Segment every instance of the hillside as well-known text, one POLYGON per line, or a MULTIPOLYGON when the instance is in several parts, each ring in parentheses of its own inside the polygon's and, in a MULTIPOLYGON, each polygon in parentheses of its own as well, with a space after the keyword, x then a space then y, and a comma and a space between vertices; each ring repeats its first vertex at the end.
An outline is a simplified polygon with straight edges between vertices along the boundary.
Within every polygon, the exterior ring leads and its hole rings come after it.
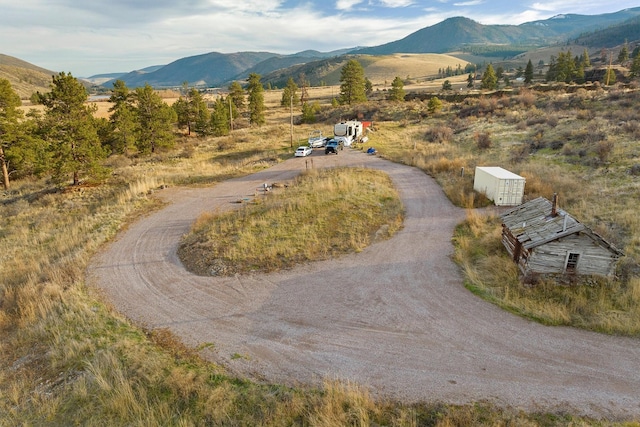
POLYGON ((380 55, 400 52, 415 53, 444 53, 476 46, 499 46, 503 49, 509 46, 534 46, 539 47, 565 41, 587 31, 597 31, 633 18, 640 15, 640 8, 633 8, 614 13, 598 15, 579 15, 575 14, 561 15, 545 20, 530 22, 519 25, 484 25, 465 17, 456 17, 447 19, 435 25, 421 29, 400 40, 377 46, 358 50, 353 53, 371 54, 380 55))
POLYGON ((14 57, 2 54, 0 54, 0 78, 8 79, 13 88, 22 99, 28 99, 34 92, 39 91, 43 92, 49 90, 49 85, 51 82, 51 78, 56 72, 50 71, 14 57))
POLYGON ((526 43, 533 44, 543 44, 549 39, 544 37, 544 29, 540 28, 535 31, 526 31, 515 26, 490 26, 481 24, 468 18, 460 17, 455 17, 446 20, 436 25, 424 28, 400 40, 374 47, 359 50, 353 53, 371 54, 380 55, 400 52, 413 53, 443 53, 458 49, 463 46, 474 45, 509 45, 526 43))
POLYGON ((374 85, 390 85, 395 77, 409 78, 413 80, 425 80, 436 76, 439 70, 449 67, 455 69, 459 64, 462 69, 468 62, 464 60, 447 54, 417 54, 398 53, 387 55, 348 55, 316 61, 274 72, 263 76, 262 83, 281 88, 285 86, 288 78, 292 77, 297 81, 300 74, 304 74, 312 86, 326 86, 339 85, 342 67, 352 58, 356 58, 362 65, 366 76, 374 85))
MULTIPOLYGON (((242 52, 227 54, 213 52, 179 59, 167 65, 151 67, 123 74, 97 75, 85 80, 94 84, 101 84, 106 90, 111 89, 114 79, 122 79, 131 89, 148 84, 158 88, 180 87, 186 81, 192 86, 211 87, 227 86, 232 80, 245 80, 250 73, 261 74, 264 84, 282 88, 290 76, 297 80, 303 73, 313 87, 339 83, 341 67, 351 54, 364 55, 359 57, 370 80, 383 83, 399 76, 423 77, 433 75, 441 68, 456 67, 461 60, 479 63, 502 61, 515 58, 518 66, 523 65, 518 62, 530 52, 552 46, 559 47, 569 42, 592 50, 617 46, 640 39, 640 7, 602 15, 586 15, 570 14, 517 25, 484 25, 465 17, 454 17, 417 31, 400 40, 373 47, 346 49, 330 52, 307 50, 291 55, 284 55, 268 52, 242 52), (429 59, 404 57, 410 54, 453 54, 462 59, 435 57, 429 59), (410 60, 394 63, 385 63, 384 59, 375 57, 393 55, 393 61, 403 58, 410 60), (434 59, 441 62, 429 64, 434 59), (414 60, 422 63, 411 64, 414 60)), ((36 90, 47 90, 52 72, 4 55, 0 59, 0 75, 8 78, 21 96, 27 98, 36 90)))
MULTIPOLYGON (((454 17, 415 32, 400 40, 373 47, 352 49, 349 54, 383 55, 421 53, 447 53, 457 51, 464 51, 487 58, 504 58, 516 56, 532 49, 562 43, 587 31, 597 31, 625 21, 640 15, 640 8, 632 8, 609 14, 595 15, 583 15, 573 14, 557 16, 546 20, 535 21, 518 25, 484 25, 465 17, 454 17)), ((225 85, 236 79, 243 80, 252 72, 260 74, 264 82, 281 88, 289 77, 297 78, 303 72, 312 85, 335 84, 339 79, 335 66, 344 62, 345 50, 326 53, 309 50, 292 55, 282 55, 264 52, 244 52, 232 54, 212 53, 180 59, 152 73, 135 72, 121 77, 130 88, 148 83, 157 87, 176 87, 187 81, 192 85, 213 86, 225 85)), ((405 73, 399 71, 391 73, 391 78, 405 73)), ((446 67, 452 64, 444 63, 435 68, 446 67)), ((386 74, 380 80, 388 79, 390 75, 386 74)), ((433 74, 417 72, 421 75, 433 74)))
MULTIPOLYGON (((99 74, 88 77, 82 78, 85 80, 93 84, 98 85, 102 85, 108 82, 114 81, 130 73, 126 72, 118 72, 116 73, 111 73, 99 74)), ((156 65, 154 66, 150 66, 139 70, 135 70, 134 72, 143 73, 150 73, 161 69, 165 65, 156 65)))
POLYGON ((617 46, 621 44, 621 41, 627 40, 629 42, 640 42, 640 16, 636 16, 620 24, 615 25, 600 31, 584 33, 574 39, 575 44, 608 48, 617 46))
MULTIPOLYGON (((265 52, 242 52, 230 54, 224 54, 216 52, 182 58, 171 63, 155 71, 148 73, 136 71, 120 77, 129 87, 136 87, 143 86, 147 83, 155 87, 173 87, 180 86, 185 81, 192 85, 214 87, 231 80, 248 69, 267 59, 277 56, 277 54, 265 52)), ((110 86, 111 82, 106 82, 104 86, 110 86)))

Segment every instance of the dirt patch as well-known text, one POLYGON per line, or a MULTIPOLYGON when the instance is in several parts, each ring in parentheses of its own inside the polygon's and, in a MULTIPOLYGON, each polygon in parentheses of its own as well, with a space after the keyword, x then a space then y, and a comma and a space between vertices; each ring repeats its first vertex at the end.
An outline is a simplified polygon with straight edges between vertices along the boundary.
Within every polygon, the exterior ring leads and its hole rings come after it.
POLYGON ((640 387, 640 347, 635 339, 606 336, 570 328, 547 327, 519 318, 475 297, 463 287, 461 274, 451 259, 453 229, 464 217, 463 211, 452 206, 436 183, 420 170, 347 149, 341 156, 326 156, 318 150, 312 156, 314 167, 352 165, 378 168, 388 173, 398 188, 406 210, 404 228, 391 239, 371 245, 362 252, 326 261, 310 263, 285 272, 263 275, 241 275, 224 278, 200 277, 186 272, 175 254, 180 238, 202 212, 232 209, 239 198, 253 197, 255 188, 265 182, 285 182, 305 169, 305 160, 295 158, 253 175, 228 181, 207 189, 171 188, 160 193, 170 205, 132 225, 93 260, 89 272, 94 284, 104 290, 115 305, 128 316, 152 329, 166 327, 192 347, 213 342, 201 354, 228 367, 231 371, 258 380, 295 385, 301 383, 319 384, 324 377, 347 379, 368 386, 375 395, 411 401, 442 401, 459 404, 483 400, 533 411, 558 411, 611 418, 640 417, 640 403, 636 395, 640 387))

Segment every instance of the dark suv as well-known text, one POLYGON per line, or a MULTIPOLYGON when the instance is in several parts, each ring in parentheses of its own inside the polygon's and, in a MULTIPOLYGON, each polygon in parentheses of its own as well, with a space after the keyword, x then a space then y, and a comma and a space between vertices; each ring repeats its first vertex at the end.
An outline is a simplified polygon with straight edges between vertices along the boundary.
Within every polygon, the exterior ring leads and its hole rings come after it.
POLYGON ((325 147, 325 154, 333 153, 338 154, 338 150, 343 150, 344 146, 344 145, 343 141, 334 139, 330 139, 327 143, 325 147))

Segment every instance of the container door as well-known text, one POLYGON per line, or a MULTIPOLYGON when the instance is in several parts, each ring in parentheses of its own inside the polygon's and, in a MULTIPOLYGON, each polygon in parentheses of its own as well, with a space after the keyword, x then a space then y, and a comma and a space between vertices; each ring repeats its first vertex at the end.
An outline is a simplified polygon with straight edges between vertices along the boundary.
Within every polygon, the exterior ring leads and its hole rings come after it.
POLYGON ((510 180, 506 179, 498 179, 498 186, 494 201, 495 205, 500 206, 504 206, 509 205, 510 180))
POLYGON ((522 185, 523 181, 516 179, 502 179, 500 181, 498 195, 496 199, 496 205, 511 206, 519 205, 522 200, 522 192, 523 188, 522 185))

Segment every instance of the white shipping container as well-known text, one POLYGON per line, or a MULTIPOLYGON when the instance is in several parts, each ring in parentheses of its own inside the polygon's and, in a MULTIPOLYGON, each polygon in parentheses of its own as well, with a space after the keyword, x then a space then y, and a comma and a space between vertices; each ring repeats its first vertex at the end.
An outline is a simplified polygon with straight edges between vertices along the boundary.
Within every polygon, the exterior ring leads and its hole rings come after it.
POLYGON ((498 206, 515 206, 521 204, 524 196, 525 178, 511 172, 500 167, 476 167, 474 181, 474 190, 484 194, 498 206))

